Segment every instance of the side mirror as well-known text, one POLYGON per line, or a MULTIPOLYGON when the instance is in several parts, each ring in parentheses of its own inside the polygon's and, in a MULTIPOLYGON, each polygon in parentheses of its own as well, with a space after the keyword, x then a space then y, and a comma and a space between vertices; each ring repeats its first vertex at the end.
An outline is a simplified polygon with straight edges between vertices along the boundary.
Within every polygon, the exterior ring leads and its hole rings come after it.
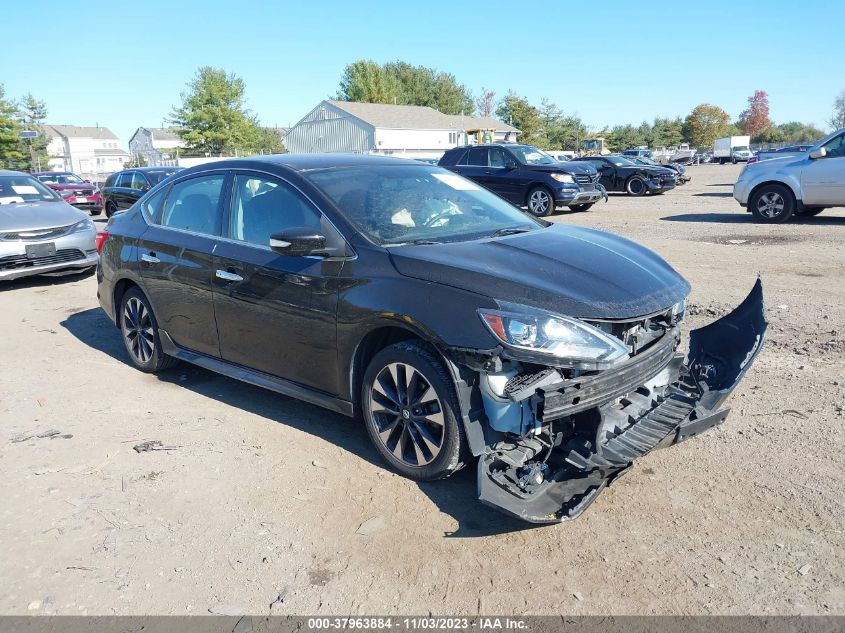
POLYGON ((269 245, 272 251, 280 255, 289 256, 308 256, 325 250, 326 242, 325 236, 317 229, 306 227, 295 227, 273 234, 270 238, 269 245))
POLYGON ((826 149, 822 147, 814 150, 809 153, 809 158, 813 160, 824 158, 827 154, 826 149))
POLYGON ((511 160, 506 160, 504 165, 505 169, 510 170, 516 169, 517 167, 517 163, 511 160))
POLYGON ((84 182, 88 184, 91 184, 91 181, 89 179, 85 179, 84 182))

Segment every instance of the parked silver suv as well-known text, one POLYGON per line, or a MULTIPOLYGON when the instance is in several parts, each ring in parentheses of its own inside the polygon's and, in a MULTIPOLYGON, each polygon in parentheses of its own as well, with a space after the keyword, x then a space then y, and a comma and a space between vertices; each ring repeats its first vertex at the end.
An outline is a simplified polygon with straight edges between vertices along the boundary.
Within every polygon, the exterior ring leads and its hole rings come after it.
POLYGON ((794 214, 804 216, 816 215, 828 207, 845 206, 845 127, 831 134, 807 151, 782 158, 776 158, 747 165, 734 186, 734 198, 753 215, 759 223, 782 223, 790 219, 794 214))

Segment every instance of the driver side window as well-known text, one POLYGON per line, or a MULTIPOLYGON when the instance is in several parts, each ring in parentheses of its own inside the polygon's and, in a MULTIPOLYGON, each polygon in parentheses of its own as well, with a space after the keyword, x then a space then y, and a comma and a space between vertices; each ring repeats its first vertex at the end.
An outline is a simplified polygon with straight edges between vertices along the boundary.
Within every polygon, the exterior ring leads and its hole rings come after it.
POLYGON ((250 175, 240 174, 235 176, 233 201, 230 219, 229 235, 232 239, 268 247, 271 235, 294 227, 321 228, 321 216, 301 194, 291 186, 279 180, 250 175))
POLYGON ((824 145, 823 147, 826 151, 826 157, 828 158, 845 157, 845 133, 833 139, 824 145))

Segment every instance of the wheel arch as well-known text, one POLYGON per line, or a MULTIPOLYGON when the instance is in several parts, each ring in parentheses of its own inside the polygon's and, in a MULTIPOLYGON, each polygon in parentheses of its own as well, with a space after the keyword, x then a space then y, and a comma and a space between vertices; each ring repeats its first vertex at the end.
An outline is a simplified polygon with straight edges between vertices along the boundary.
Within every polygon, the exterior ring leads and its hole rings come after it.
POLYGON ((134 287, 140 288, 139 284, 130 278, 126 277, 120 279, 114 284, 112 294, 112 303, 115 325, 119 326, 120 318, 120 305, 123 298, 127 291, 134 287))
POLYGON ((786 179, 782 180, 772 179, 768 179, 756 184, 755 184, 748 194, 747 199, 750 209, 750 202, 755 194, 763 187, 769 185, 777 185, 785 187, 791 192, 795 201, 799 208, 803 205, 801 198, 798 194, 797 188, 786 179))
POLYGON ((354 414, 358 415, 360 411, 360 395, 364 374, 374 356, 383 349, 398 342, 413 340, 422 342, 428 345, 437 352, 438 356, 442 356, 435 346, 418 330, 404 324, 393 323, 389 324, 382 324, 372 329, 361 338, 353 353, 349 369, 349 385, 354 414))

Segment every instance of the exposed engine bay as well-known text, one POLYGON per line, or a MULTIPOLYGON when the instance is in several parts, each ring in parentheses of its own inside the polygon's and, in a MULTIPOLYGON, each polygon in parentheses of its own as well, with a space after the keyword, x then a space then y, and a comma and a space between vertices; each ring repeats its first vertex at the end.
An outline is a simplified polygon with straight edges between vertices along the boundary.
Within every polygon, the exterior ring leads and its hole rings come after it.
POLYGON ((628 353, 605 368, 596 369, 535 363, 506 351, 488 356, 475 368, 477 383, 472 391, 477 395, 467 408, 468 435, 472 446, 473 418, 485 417, 484 450, 480 452, 478 466, 478 495, 483 502, 522 519, 537 523, 565 521, 579 516, 607 485, 630 469, 634 460, 654 449, 680 443, 725 421, 730 409, 719 409, 761 350, 767 326, 763 310, 762 283, 758 280, 748 297, 734 311, 710 325, 690 332, 690 349, 686 358, 678 352, 683 306, 636 320, 589 322, 591 326, 612 336, 624 345, 628 353))

